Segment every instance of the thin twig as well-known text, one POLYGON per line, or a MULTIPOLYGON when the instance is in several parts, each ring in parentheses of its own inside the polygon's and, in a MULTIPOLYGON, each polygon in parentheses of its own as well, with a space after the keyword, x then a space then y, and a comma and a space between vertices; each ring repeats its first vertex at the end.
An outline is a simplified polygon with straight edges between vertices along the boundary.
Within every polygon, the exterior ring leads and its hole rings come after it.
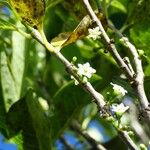
POLYGON ((106 43, 106 44, 108 47, 109 52, 111 53, 113 57, 116 61, 118 64, 122 69, 126 75, 130 80, 132 80, 134 76, 130 70, 121 57, 116 49, 116 48, 113 42, 108 36, 103 27, 100 20, 98 19, 91 6, 92 5, 90 5, 88 0, 83 0, 83 1, 88 12, 91 17, 91 18, 98 26, 101 32, 103 38, 106 43))
POLYGON ((97 141, 93 138, 84 130, 83 131, 80 125, 77 120, 73 120, 71 124, 71 129, 72 129, 78 133, 80 135, 85 138, 90 145, 91 145, 94 150, 106 150, 106 149, 101 143, 97 141))
MULTIPOLYGON (((46 48, 58 58, 65 66, 68 72, 74 76, 78 81, 79 83, 87 93, 91 95, 91 96, 95 101, 96 105, 97 104, 99 111, 100 109, 103 113, 103 109, 105 112, 105 106, 106 104, 102 95, 95 90, 92 85, 88 82, 84 83, 83 80, 82 82, 76 73, 74 73, 74 71, 76 67, 72 64, 61 54, 59 50, 55 49, 50 43, 45 45, 43 40, 41 36, 39 35, 41 34, 37 32, 39 31, 34 30, 34 32, 31 32, 32 36, 38 41, 46 48), (49 48, 49 44, 50 46, 49 48)), ((128 144, 130 145, 131 148, 132 146, 132 144, 128 144)), ((134 147, 132 148, 135 150, 134 147)), ((124 135, 123 133, 122 136, 124 135)), ((124 139, 126 138, 125 136, 124 139)))
POLYGON ((111 41, 111 40, 108 36, 103 27, 100 20, 98 19, 91 6, 88 0, 83 0, 83 1, 88 12, 92 19, 98 26, 101 32, 103 38, 108 46, 108 49, 111 54, 118 64, 123 70, 126 75, 130 81, 134 81, 134 82, 136 86, 137 95, 141 104, 142 109, 149 121, 150 119, 150 114, 149 107, 149 103, 144 90, 144 83, 143 85, 144 79, 144 75, 142 67, 142 63, 140 59, 136 49, 133 44, 131 44, 127 38, 123 37, 123 36, 120 32, 119 34, 122 38, 124 42, 127 46, 134 58, 134 62, 135 66, 136 77, 135 78, 135 74, 133 74, 128 66, 123 60, 117 51, 115 46, 111 41))
POLYGON ((74 76, 78 81, 85 91, 90 94, 92 98, 93 98, 100 108, 100 110, 104 110, 103 109, 105 105, 106 104, 102 95, 96 91, 93 87, 89 82, 83 83, 83 81, 81 81, 76 73, 74 73, 74 71, 76 67, 67 60, 60 52, 61 51, 54 51, 55 56, 64 64, 68 72, 74 76))
MULTIPOLYGON (((66 69, 70 75, 73 75, 85 91, 92 97, 94 101, 97 105, 98 109, 103 113, 107 113, 105 108, 106 104, 104 100, 104 97, 94 89, 92 85, 88 82, 84 83, 76 73, 75 74, 76 67, 71 63, 60 53, 60 49, 58 49, 52 46, 47 40, 43 31, 39 32, 39 31, 34 29, 27 26, 26 27, 30 30, 32 37, 33 35, 33 38, 37 40, 40 43, 49 51, 50 51, 50 53, 55 55, 64 65, 66 68, 66 69)), ((129 143, 130 147, 132 147, 132 144, 129 143)), ((130 72, 129 68, 128 69, 130 72)), ((125 136, 124 139, 126 138, 125 136)), ((122 135, 124 135, 123 133, 122 135)))
POLYGON ((118 131, 119 137, 121 137, 121 138, 126 145, 131 149, 129 150, 138 150, 137 146, 135 144, 126 131, 118 131))
POLYGON ((114 31, 118 36, 120 38, 124 45, 128 47, 128 49, 132 55, 133 57, 133 61, 135 68, 135 77, 133 79, 134 84, 136 89, 137 95, 141 105, 142 110, 144 111, 150 122, 150 119, 149 102, 148 100, 145 93, 144 86, 144 74, 142 66, 142 62, 134 45, 130 42, 129 42, 128 38, 123 36, 121 32, 118 30, 109 22, 108 24, 111 29, 114 30, 114 31))
POLYGON ((126 45, 127 45, 129 50, 133 56, 134 59, 133 60, 135 65, 135 69, 136 75, 134 82, 135 80, 135 83, 137 90, 138 95, 140 100, 141 100, 141 104, 144 109, 148 108, 149 103, 146 96, 144 89, 143 83, 144 79, 144 75, 142 67, 142 63, 140 58, 134 45, 129 42, 128 38, 126 38, 122 36, 122 39, 126 45))
POLYGON ((138 112, 137 114, 138 109, 132 102, 130 105, 130 115, 129 116, 130 124, 132 127, 137 136, 138 136, 143 143, 148 143, 149 139, 149 132, 146 132, 142 126, 139 122, 139 117, 138 112))
POLYGON ((66 141, 66 140, 63 135, 59 137, 61 138, 60 139, 63 144, 64 144, 67 149, 68 150, 74 150, 74 147, 66 141))
POLYGON ((51 44, 46 41, 46 37, 45 38, 43 32, 42 35, 43 33, 42 37, 41 34, 36 30, 29 27, 27 28, 31 31, 31 35, 39 42, 48 50, 53 54, 63 63, 66 68, 67 71, 76 78, 85 91, 91 95, 91 96, 95 101, 98 105, 100 110, 103 110, 106 103, 105 102, 103 96, 94 89, 92 85, 88 82, 84 83, 75 72, 76 68, 76 66, 75 66, 66 59, 61 53, 59 49, 57 49, 51 45, 51 44), (44 41, 43 39, 44 36, 44 41), (45 43, 46 42, 46 45, 45 43))
MULTIPOLYGON (((118 64, 120 67, 121 65, 121 67, 128 78, 128 79, 132 81, 134 77, 134 75, 128 66, 123 60, 119 54, 113 42, 111 42, 111 40, 108 36, 103 27, 100 20, 98 19, 91 6, 88 0, 83 0, 83 2, 88 12, 91 17, 92 20, 96 23, 100 30, 103 38, 108 46, 108 49, 109 51, 112 55, 118 64)), ((118 131, 120 137, 123 139, 124 143, 126 143, 127 146, 131 148, 129 149, 135 150, 139 149, 137 147, 129 136, 126 131, 118 131)))
MULTIPOLYGON (((104 111, 105 114, 105 106, 106 104, 102 95, 95 90, 92 85, 88 82, 84 83, 78 76, 74 71, 75 71, 76 67, 72 64, 61 54, 59 49, 57 49, 51 45, 51 44, 46 41, 46 38, 45 36, 43 41, 43 39, 44 33, 41 37, 41 34, 36 30, 32 30, 34 29, 29 28, 31 31, 31 35, 46 48, 53 54, 63 63, 66 68, 67 71, 77 79, 79 83, 86 92, 91 95, 91 96, 94 100, 94 101, 97 105, 99 110, 102 112, 104 111), (46 42, 46 45, 45 43, 46 42)), ((129 145, 127 146, 132 147, 132 146, 133 141, 130 145, 130 143, 128 143, 129 145)), ((122 132, 122 136, 124 135, 122 132)), ((134 148, 133 146, 133 150, 135 150, 134 148)), ((127 141, 129 141, 128 138, 127 141)), ((126 138, 125 136, 124 139, 126 138)))

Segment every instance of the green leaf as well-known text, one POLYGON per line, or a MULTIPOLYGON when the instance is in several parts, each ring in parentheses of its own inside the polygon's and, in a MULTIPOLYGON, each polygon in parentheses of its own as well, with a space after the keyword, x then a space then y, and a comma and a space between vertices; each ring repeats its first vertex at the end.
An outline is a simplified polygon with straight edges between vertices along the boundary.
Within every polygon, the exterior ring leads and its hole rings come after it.
POLYGON ((7 119, 9 135, 11 137, 17 134, 21 131, 23 138, 23 144, 24 150, 49 150, 51 149, 50 126, 48 118, 41 106, 38 99, 37 95, 31 90, 29 90, 25 97, 21 99, 13 105, 12 106, 9 111, 7 115, 7 119))
POLYGON ((137 24, 133 26, 130 30, 130 36, 134 43, 138 49, 142 49, 146 51, 145 52, 150 54, 150 48, 146 45, 149 45, 150 39, 149 40, 150 32, 150 27, 149 29, 150 24, 150 20, 144 20, 146 21, 141 21, 140 24, 137 24))
POLYGON ((65 0, 47 0, 46 4, 47 8, 47 9, 55 6, 65 0))
MULTIPOLYGON (((73 82, 69 82, 69 83, 61 88, 56 94, 53 99, 54 101, 54 115, 51 119, 52 125, 51 123, 52 129, 52 136, 53 142, 62 132, 68 124, 71 119, 79 114, 81 109, 86 105, 91 102, 91 97, 79 86, 74 85, 74 83, 73 82)), ((96 86, 97 84, 102 82, 102 78, 98 76, 94 76, 92 81, 90 82, 96 86)))
POLYGON ((16 89, 16 94, 19 100, 20 95, 21 96, 24 76, 25 67, 26 51, 27 51, 26 46, 26 40, 24 36, 23 36, 19 33, 15 31, 15 32, 12 33, 12 48, 13 50, 11 62, 11 68, 15 83, 16 89))
POLYGON ((129 7, 130 5, 128 12, 128 18, 127 20, 128 22, 134 24, 132 23, 136 23, 140 24, 142 20, 143 21, 145 20, 146 22, 147 18, 149 21, 149 15, 150 15, 149 11, 150 7, 149 2, 150 4, 150 0, 133 0, 131 4, 131 2, 129 2, 129 7))
POLYGON ((1 63, 0 61, 1 67, 1 82, 3 99, 5 106, 5 107, 8 112, 9 107, 20 98, 22 90, 23 80, 24 71, 25 67, 25 55, 26 57, 25 48, 25 37, 15 31, 15 32, 12 33, 12 49, 13 49, 12 53, 12 57, 11 62, 9 56, 8 58, 6 54, 3 50, 1 53, 1 63))
POLYGON ((150 42, 150 38, 149 40, 150 34, 150 27, 149 29, 150 24, 150 20, 143 20, 145 21, 141 21, 140 24, 137 24, 130 29, 130 36, 136 47, 136 48, 144 51, 144 55, 146 55, 147 60, 145 61, 148 61, 148 64, 146 63, 144 71, 145 71, 145 75, 148 76, 150 75, 149 67, 150 67, 149 63, 149 59, 148 59, 150 56, 150 47, 148 46, 150 42))
POLYGON ((5 52, 3 51, 1 51, 0 54, 0 69, 1 69, 0 71, 1 75, 0 73, 1 79, 1 84, 3 99, 6 111, 7 110, 8 112, 8 110, 12 104, 18 100, 18 96, 16 90, 15 82, 13 77, 12 74, 10 67, 10 62, 9 62, 5 52))
POLYGON ((0 18, 0 30, 16 30, 15 26, 9 22, 6 21, 0 18))
POLYGON ((21 133, 18 134, 14 137, 8 140, 9 143, 16 144, 17 146, 17 150, 24 150, 23 147, 23 137, 21 133))
POLYGON ((123 12, 126 13, 127 13, 127 9, 126 8, 121 2, 117 0, 113 0, 111 4, 111 6, 112 6, 117 9, 118 9, 123 12))
MULTIPOLYGON (((11 69, 10 68, 10 64, 8 60, 9 60, 7 56, 6 55, 5 51, 0 51, 0 129, 2 133, 6 136, 7 132, 6 134, 7 129, 6 122, 6 113, 14 102, 16 102, 18 99, 16 92, 16 89, 14 79, 12 75, 11 69)), ((5 48, 2 45, 1 44, 1 50, 5 48)))

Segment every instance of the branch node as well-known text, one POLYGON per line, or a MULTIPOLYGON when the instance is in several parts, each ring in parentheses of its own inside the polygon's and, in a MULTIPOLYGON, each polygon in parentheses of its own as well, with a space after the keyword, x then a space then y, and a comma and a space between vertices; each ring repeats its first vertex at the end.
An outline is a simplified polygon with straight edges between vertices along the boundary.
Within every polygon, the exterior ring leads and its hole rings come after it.
POLYGON ((132 66, 128 57, 124 57, 123 60, 128 67, 132 74, 133 74, 133 79, 134 77, 134 75, 135 73, 132 66))
POLYGON ((116 44, 115 43, 114 39, 110 39, 108 45, 107 43, 108 49, 111 49, 112 48, 112 44, 116 44))

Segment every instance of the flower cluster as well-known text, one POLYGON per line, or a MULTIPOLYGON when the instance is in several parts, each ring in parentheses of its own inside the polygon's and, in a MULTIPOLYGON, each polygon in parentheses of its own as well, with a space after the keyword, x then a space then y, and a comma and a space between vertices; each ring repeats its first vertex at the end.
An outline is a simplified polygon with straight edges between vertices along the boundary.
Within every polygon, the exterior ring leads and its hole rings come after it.
POLYGON ((92 28, 88 29, 89 35, 86 37, 91 38, 94 40, 95 40, 99 38, 100 38, 101 32, 99 29, 99 27, 94 27, 96 28, 90 29, 92 28))
POLYGON ((118 96, 123 96, 121 97, 126 96, 124 95, 128 92, 121 86, 116 84, 110 83, 113 87, 114 93, 114 94, 118 96))
POLYGON ((78 64, 78 69, 77 74, 81 76, 84 76, 88 78, 91 78, 92 74, 96 73, 96 70, 92 68, 88 62, 84 64, 78 64))
MULTIPOLYGON (((89 78, 91 78, 94 73, 96 73, 96 70, 92 68, 88 62, 84 64, 78 64, 77 73, 82 79, 83 82, 87 82, 89 78)), ((78 85, 79 83, 72 75, 71 78, 72 79, 75 81, 75 85, 78 85)))
POLYGON ((110 106, 110 111, 112 115, 122 116, 129 108, 129 106, 126 106, 122 103, 118 104, 114 103, 116 104, 112 104, 111 108, 110 106))

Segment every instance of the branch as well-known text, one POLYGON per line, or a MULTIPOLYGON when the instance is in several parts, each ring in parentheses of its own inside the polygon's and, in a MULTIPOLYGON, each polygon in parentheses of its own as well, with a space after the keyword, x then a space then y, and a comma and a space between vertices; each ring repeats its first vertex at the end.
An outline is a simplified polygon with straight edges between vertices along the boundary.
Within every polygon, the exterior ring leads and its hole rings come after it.
POLYGON ((122 141, 132 150, 138 150, 137 146, 135 144, 126 131, 118 131, 119 137, 121 137, 122 141))
MULTIPOLYGON (((58 49, 52 46, 47 40, 43 31, 39 32, 39 31, 29 27, 26 27, 31 31, 31 35, 48 50, 49 50, 51 54, 53 54, 63 63, 66 68, 66 69, 71 76, 72 74, 79 83, 84 90, 92 97, 94 101, 97 105, 98 109, 100 110, 102 115, 104 114, 102 113, 107 114, 109 115, 109 111, 108 113, 105 107, 106 105, 106 104, 104 100, 104 97, 94 89, 92 85, 88 82, 84 83, 76 73, 75 70, 76 72, 76 67, 71 63, 60 53, 60 49, 58 49)), ((130 144, 130 142, 125 142, 129 144, 126 146, 133 147, 133 150, 134 150, 134 148, 132 144, 133 142, 130 144)), ((130 72, 129 68, 127 68, 127 66, 124 62, 122 62, 126 65, 125 69, 126 68, 129 70, 129 74, 130 72)), ((122 137, 123 135, 124 139, 126 139, 126 135, 125 138, 123 133, 122 133, 122 137)), ((123 132, 124 131, 119 131, 121 132, 123 132)), ((119 53, 118 56, 120 56, 119 53)), ((128 138, 127 141, 129 141, 128 138)))
MULTIPOLYGON (((94 139, 84 130, 82 130, 80 124, 75 120, 73 120, 71 124, 71 128, 81 135, 82 136, 92 145, 94 149, 99 150, 106 150, 106 148, 94 139)), ((132 140, 129 136, 127 132, 126 131, 118 130, 118 134, 119 136, 126 145, 132 150, 136 150, 138 149, 134 142, 132 140)))
POLYGON ((144 89, 144 84, 143 86, 144 79, 144 75, 142 67, 142 63, 137 52, 136 48, 130 43, 128 39, 122 36, 122 34, 117 32, 127 46, 134 58, 134 62, 135 66, 136 78, 135 76, 128 66, 123 60, 117 51, 117 50, 111 39, 109 38, 102 25, 100 20, 98 19, 91 6, 88 0, 83 0, 83 1, 88 12, 94 22, 96 23, 100 30, 102 34, 102 36, 108 46, 108 49, 111 54, 118 64, 122 69, 126 75, 129 80, 134 82, 136 86, 137 96, 138 96, 143 112, 147 115, 145 115, 148 119, 150 122, 150 118, 149 103, 146 96, 144 89))
POLYGON ((138 110, 136 109, 138 109, 132 102, 130 105, 130 115, 128 116, 130 121, 130 125, 131 125, 133 129, 136 134, 140 139, 143 143, 148 143, 149 139, 148 135, 149 133, 145 131, 144 130, 144 129, 139 122, 139 116, 137 112, 138 110))
POLYGON ((129 42, 128 38, 123 36, 121 32, 114 27, 111 23, 108 23, 109 27, 116 33, 123 43, 124 45, 128 47, 128 49, 132 55, 133 57, 133 61, 135 68, 135 77, 133 79, 134 84, 136 89, 137 95, 141 105, 142 111, 145 112, 146 116, 146 118, 147 116, 150 122, 150 109, 149 102, 146 96, 144 88, 144 74, 142 66, 142 62, 138 54, 137 50, 133 44, 129 42))
POLYGON ((64 65, 65 66, 67 71, 69 74, 74 76, 75 78, 86 92, 90 94, 90 95, 94 100, 95 104, 96 102, 100 110, 103 110, 105 105, 106 105, 106 104, 102 95, 95 90, 92 85, 88 82, 84 83, 75 72, 77 68, 71 63, 61 54, 60 49, 58 49, 52 46, 47 40, 44 33, 43 34, 43 30, 41 33, 38 31, 32 28, 26 26, 30 31, 32 36, 48 50, 49 50, 51 54, 55 55, 64 65))
POLYGON ((74 147, 66 141, 66 139, 62 136, 64 135, 60 136, 60 139, 62 143, 66 146, 67 150, 74 150, 74 147))
POLYGON ((122 69, 126 75, 130 80, 132 80, 134 76, 130 70, 121 57, 117 51, 115 46, 113 42, 108 36, 103 27, 100 20, 98 19, 91 6, 92 5, 90 5, 88 0, 83 0, 83 1, 88 12, 91 17, 92 20, 94 20, 92 21, 96 23, 100 30, 102 35, 102 37, 106 43, 106 44, 108 47, 109 52, 111 53, 113 57, 116 61, 118 64, 122 69))
POLYGON ((84 130, 82 130, 80 125, 77 120, 73 120, 71 124, 71 129, 72 129, 78 133, 80 135, 86 139, 89 144, 91 144, 92 148, 96 150, 106 150, 106 148, 100 143, 94 139, 84 130))

